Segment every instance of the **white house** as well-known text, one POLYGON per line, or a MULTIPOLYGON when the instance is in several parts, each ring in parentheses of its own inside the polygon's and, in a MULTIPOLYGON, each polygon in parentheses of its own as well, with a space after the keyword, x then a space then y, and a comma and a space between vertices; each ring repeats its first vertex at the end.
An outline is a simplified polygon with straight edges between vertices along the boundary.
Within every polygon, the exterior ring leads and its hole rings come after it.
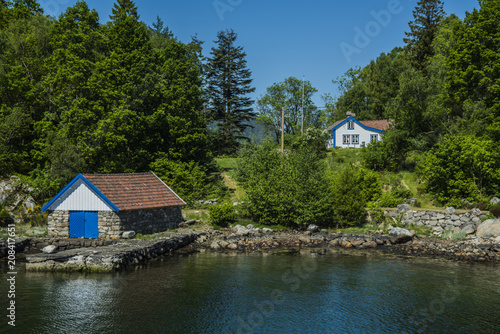
POLYGON ((364 147, 374 141, 381 141, 384 133, 386 132, 390 125, 390 120, 359 121, 351 115, 346 118, 346 119, 338 121, 328 128, 327 131, 332 134, 329 140, 328 139, 327 148, 333 148, 337 147, 346 148, 355 148, 364 147))

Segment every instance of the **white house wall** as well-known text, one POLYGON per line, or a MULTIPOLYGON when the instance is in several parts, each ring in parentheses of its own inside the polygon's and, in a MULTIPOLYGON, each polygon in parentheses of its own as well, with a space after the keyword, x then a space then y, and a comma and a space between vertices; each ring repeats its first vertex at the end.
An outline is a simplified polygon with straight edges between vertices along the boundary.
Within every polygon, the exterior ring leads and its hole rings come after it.
MULTIPOLYGON (((335 141, 335 147, 350 148, 356 148, 363 147, 362 144, 364 141, 364 146, 367 146, 371 141, 371 135, 377 135, 377 141, 381 141, 382 139, 381 133, 373 131, 368 130, 364 128, 355 122, 353 122, 353 129, 348 129, 348 121, 343 124, 334 131, 335 141), (352 143, 353 139, 353 135, 359 135, 359 140, 357 144, 352 143), (349 135, 349 144, 344 144, 343 137, 345 135, 349 135)), ((333 143, 330 144, 333 145, 333 143)))
POLYGON ((111 207, 105 202, 86 184, 81 180, 77 180, 59 199, 50 206, 49 210, 87 211, 112 211, 111 207))

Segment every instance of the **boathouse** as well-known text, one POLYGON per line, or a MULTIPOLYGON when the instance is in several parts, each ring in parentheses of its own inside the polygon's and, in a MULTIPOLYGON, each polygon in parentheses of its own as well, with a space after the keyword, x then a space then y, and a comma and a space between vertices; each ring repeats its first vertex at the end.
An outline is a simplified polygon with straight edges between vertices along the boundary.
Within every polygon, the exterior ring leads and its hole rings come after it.
POLYGON ((52 237, 89 238, 111 238, 116 239, 122 237, 124 232, 132 231, 136 233, 147 234, 154 233, 177 227, 182 220, 182 207, 187 204, 169 187, 152 172, 147 173, 121 174, 79 174, 46 205, 41 210, 48 212, 48 234, 52 237))

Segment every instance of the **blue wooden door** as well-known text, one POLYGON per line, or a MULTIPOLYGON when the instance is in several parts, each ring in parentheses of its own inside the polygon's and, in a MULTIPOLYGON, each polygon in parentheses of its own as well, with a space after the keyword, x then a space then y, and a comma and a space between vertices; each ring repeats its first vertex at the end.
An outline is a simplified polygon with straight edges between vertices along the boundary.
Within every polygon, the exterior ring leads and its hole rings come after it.
POLYGON ((82 238, 80 237, 89 238, 98 238, 98 212, 75 211, 71 211, 69 219, 69 230, 70 238, 82 238))
POLYGON ((70 212, 69 223, 69 230, 70 238, 77 238, 84 237, 85 225, 85 212, 81 211, 77 211, 73 212, 70 212))
POLYGON ((87 238, 93 238, 97 239, 98 237, 98 216, 97 212, 85 212, 85 233, 84 237, 87 238))

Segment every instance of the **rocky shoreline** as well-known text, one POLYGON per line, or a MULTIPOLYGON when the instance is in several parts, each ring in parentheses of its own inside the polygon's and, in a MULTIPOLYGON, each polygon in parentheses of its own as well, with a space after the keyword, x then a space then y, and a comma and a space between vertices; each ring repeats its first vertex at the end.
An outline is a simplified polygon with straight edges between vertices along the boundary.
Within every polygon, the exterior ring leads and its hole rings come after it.
POLYGON ((277 232, 267 229, 256 229, 251 226, 243 227, 238 225, 226 231, 215 231, 198 237, 195 242, 188 246, 192 250, 205 249, 215 251, 266 251, 303 248, 314 248, 318 250, 317 254, 325 254, 342 249, 348 249, 369 250, 376 249, 386 253, 415 256, 436 257, 462 261, 479 262, 500 262, 500 244, 493 239, 486 239, 474 237, 459 241, 448 240, 402 233, 397 233, 386 235, 379 234, 367 235, 357 235, 327 232, 326 230, 318 231, 295 231, 277 232))

